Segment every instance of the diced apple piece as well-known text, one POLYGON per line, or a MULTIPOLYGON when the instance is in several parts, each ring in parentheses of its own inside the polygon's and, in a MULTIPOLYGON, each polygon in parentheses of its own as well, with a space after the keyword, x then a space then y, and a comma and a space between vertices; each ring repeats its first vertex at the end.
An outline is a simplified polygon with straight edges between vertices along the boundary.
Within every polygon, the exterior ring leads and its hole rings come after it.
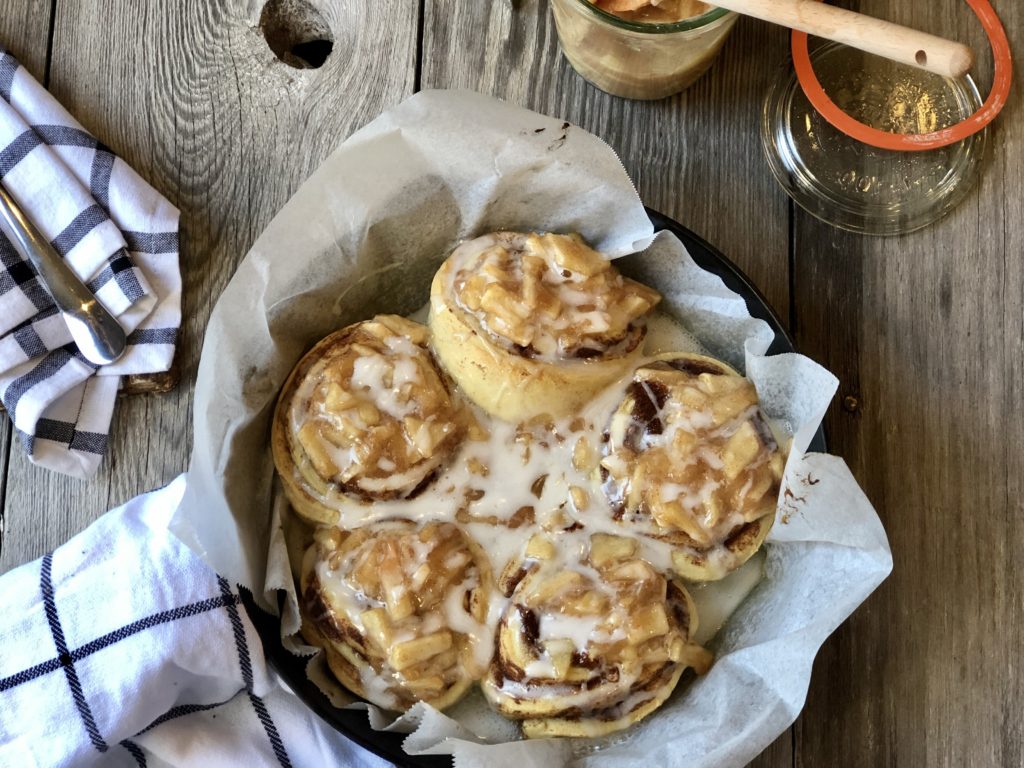
POLYGON ((583 585, 583 578, 578 572, 566 570, 559 572, 533 589, 533 598, 539 603, 547 602, 558 596, 571 591, 580 589, 583 585))
POLYGON ((304 449, 317 474, 324 478, 333 478, 339 469, 332 460, 330 455, 325 448, 324 443, 317 423, 313 421, 307 421, 300 429, 297 436, 300 443, 304 449))
POLYGON ((563 236, 549 234, 538 237, 542 247, 550 253, 555 263, 564 269, 589 277, 609 269, 610 264, 601 254, 591 248, 577 235, 563 236))
POLYGON ((725 373, 709 373, 705 372, 698 375, 699 386, 703 391, 713 395, 723 395, 737 390, 741 388, 746 384, 746 380, 742 377, 725 373))
POLYGON ((422 563, 413 573, 410 581, 412 589, 417 590, 421 589, 426 582, 432 572, 431 566, 427 563, 422 563))
POLYGON ((351 393, 337 382, 330 382, 327 391, 325 398, 325 406, 327 411, 331 413, 339 413, 347 409, 353 404, 355 399, 351 393))
MULTIPOLYGON (((765 497, 765 494, 769 492, 775 482, 775 478, 767 467, 763 467, 758 470, 748 491, 745 498, 745 505, 749 506, 754 504, 765 497)), ((774 499, 770 500, 774 505, 774 499)))
POLYGON ((572 656, 575 651, 575 645, 571 640, 563 638, 549 640, 544 643, 544 648, 551 662, 556 677, 560 679, 564 679, 572 662, 572 656))
POLYGON ((381 608, 375 608, 363 612, 360 617, 368 639, 382 651, 384 651, 392 646, 394 637, 392 630, 392 625, 385 610, 381 608))
POLYGON ((679 662, 682 658, 684 653, 685 645, 684 641, 678 637, 674 637, 671 642, 668 651, 669 660, 673 662, 679 662))
POLYGON ((534 534, 527 543, 525 554, 526 558, 541 560, 550 560, 555 556, 556 552, 553 542, 548 538, 541 534, 534 534))
POLYGON ((431 658, 451 648, 453 644, 452 632, 445 630, 439 632, 399 643, 393 646, 389 655, 389 663, 395 669, 400 671, 431 658))
POLYGON ((703 410, 706 406, 708 398, 701 390, 693 386, 684 386, 678 388, 678 398, 680 403, 690 409, 703 410))
POLYGON ((635 645, 665 634, 669 631, 668 619, 663 606, 658 603, 641 607, 631 618, 630 625, 627 631, 627 637, 630 643, 635 645))
POLYGON ((751 391, 744 389, 717 396, 712 401, 712 414, 715 424, 719 425, 727 423, 736 418, 758 401, 751 391))
POLYGON ((665 640, 665 635, 656 635, 655 639, 643 645, 640 654, 643 664, 648 665, 659 665, 664 663, 670 661, 670 646, 665 640))
POLYGON ((606 596, 601 592, 596 590, 590 590, 577 595, 575 599, 565 605, 564 609, 565 613, 572 615, 585 616, 595 616, 600 615, 606 612, 608 608, 606 596))
POLYGON ((358 405, 358 412, 360 417, 366 426, 376 426, 380 421, 380 412, 372 403, 364 401, 358 405))
POLYGON ((406 584, 399 564, 393 560, 382 564, 380 570, 380 581, 383 591, 383 597, 388 614, 393 621, 399 621, 413 614, 415 610, 415 604, 406 584))
POLYGON ((653 572, 650 566, 646 562, 639 560, 632 560, 617 566, 608 572, 609 578, 619 581, 641 581, 649 579, 653 576, 653 572))
POLYGON ((434 698, 444 690, 445 686, 445 682, 442 676, 437 674, 405 681, 405 686, 414 697, 418 699, 429 699, 434 698))
POLYGON ((534 649, 526 637, 525 633, 520 627, 520 631, 516 631, 510 632, 505 635, 507 642, 503 640, 503 648, 506 654, 512 662, 521 668, 525 668, 536 656, 534 649))
POLYGON ((728 440, 723 451, 724 473, 729 480, 735 479, 745 467, 753 461, 760 450, 761 446, 756 430, 750 422, 746 421, 741 426, 728 440))
POLYGON ((635 555, 637 548, 637 541, 634 539, 602 533, 595 533, 590 538, 590 561, 596 568, 601 568, 614 562, 631 558, 635 555))

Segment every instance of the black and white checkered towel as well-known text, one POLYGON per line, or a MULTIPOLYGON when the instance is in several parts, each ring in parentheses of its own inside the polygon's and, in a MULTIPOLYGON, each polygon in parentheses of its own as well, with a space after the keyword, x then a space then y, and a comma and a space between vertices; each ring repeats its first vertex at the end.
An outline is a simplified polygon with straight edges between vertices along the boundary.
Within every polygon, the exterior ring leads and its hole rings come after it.
POLYGON ((160 491, 140 497, 111 512, 55 552, 0 577, 0 766, 14 768, 41 766, 204 766, 288 766, 382 768, 389 766, 323 723, 282 685, 266 664, 258 637, 234 589, 166 530, 185 487, 183 476, 160 491))
POLYGON ((178 211, 96 138, 89 134, 12 56, 0 46, 0 180, 30 218, 128 333, 128 352, 116 363, 98 369, 78 353, 62 317, 30 266, 0 233, 0 396, 33 462, 80 478, 94 474, 104 453, 120 375, 164 371, 171 367, 180 319, 181 280, 178 264, 178 211))

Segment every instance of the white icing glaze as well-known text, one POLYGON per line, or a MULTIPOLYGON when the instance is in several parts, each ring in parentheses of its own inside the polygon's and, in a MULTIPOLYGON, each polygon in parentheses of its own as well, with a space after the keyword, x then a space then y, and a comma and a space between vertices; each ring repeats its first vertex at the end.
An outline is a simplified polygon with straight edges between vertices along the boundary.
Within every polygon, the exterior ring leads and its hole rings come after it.
MULTIPOLYGON (((602 533, 633 537, 638 544, 637 555, 665 574, 671 572, 673 546, 646 535, 657 532, 651 523, 639 518, 626 527, 617 522, 592 467, 574 468, 573 453, 578 439, 584 435, 594 450, 600 452, 602 434, 630 382, 629 375, 603 391, 579 413, 531 431, 494 419, 467 403, 488 433, 487 440, 464 440, 453 459, 439 470, 433 483, 412 499, 383 500, 347 506, 342 524, 349 530, 393 519, 403 519, 422 524, 432 521, 455 522, 485 555, 496 581, 510 561, 520 556, 532 535, 546 530, 556 542, 554 569, 581 572, 595 589, 613 591, 594 569, 583 563, 589 551, 591 534, 602 533), (513 528, 506 525, 523 506, 533 508, 533 521, 513 528), (584 509, 575 509, 569 494, 573 485, 586 490, 589 499, 584 509), (557 515, 565 516, 560 526, 549 525, 557 515), (469 515, 469 522, 456 520, 460 510, 469 515)), ((462 597, 469 584, 461 584, 448 592, 441 612, 425 620, 421 627, 426 634, 446 627, 469 638, 474 664, 484 670, 493 654, 496 627, 510 601, 495 588, 489 596, 487 620, 481 623, 464 610, 462 597)), ((706 643, 710 627, 717 630, 761 577, 761 560, 755 560, 714 587, 696 586, 695 598, 702 628, 699 640, 706 643)), ((606 643, 620 640, 603 629, 599 617, 578 617, 561 614, 539 616, 539 640, 569 639, 580 652, 595 642, 606 643)), ((669 316, 657 313, 650 318, 644 360, 667 350, 701 352, 700 346, 669 316)), ((347 612, 360 630, 359 612, 382 604, 369 599, 321 562, 316 572, 335 605, 353 609, 347 612)), ((710 493, 711 487, 689 488, 666 483, 660 488, 663 497, 696 506, 710 493)), ((551 660, 543 653, 524 671, 533 678, 553 677, 551 660)), ((525 698, 545 692, 507 679, 501 690, 525 698)), ((396 682, 376 677, 364 670, 363 685, 376 693, 396 682)), ((406 566, 415 584, 417 565, 425 560, 428 543, 418 543, 415 559, 406 566)), ((371 363, 359 373, 360 383, 374 388, 379 382, 371 363)), ((512 626, 521 621, 516 611, 509 611, 506 618, 512 626)), ((641 702, 631 698, 621 704, 624 713, 641 702)), ((722 461, 716 456, 704 456, 710 467, 722 461)), ((701 424, 706 415, 696 413, 690 420, 701 424)), ((389 400, 382 396, 378 406, 386 411, 389 400)), ((396 368, 395 387, 403 375, 396 368)))
POLYGON ((685 394, 679 397, 658 397, 656 381, 637 377, 634 384, 633 401, 645 403, 643 409, 624 407, 617 410, 610 419, 610 452, 601 462, 610 475, 608 488, 621 499, 628 511, 638 508, 640 499, 660 502, 662 509, 674 507, 681 509, 691 522, 681 525, 685 533, 705 547, 713 547, 711 558, 727 557, 715 544, 725 539, 729 532, 764 515, 762 504, 755 504, 751 511, 744 504, 753 485, 753 473, 772 461, 775 449, 762 444, 752 460, 744 461, 742 466, 748 478, 723 509, 719 494, 730 487, 736 475, 730 475, 727 466, 729 439, 740 430, 755 431, 753 423, 765 421, 756 402, 723 422, 718 423, 711 404, 700 409, 688 404, 685 394), (658 457, 659 467, 655 470, 635 471, 628 462, 635 452, 658 457), (686 447, 681 456, 675 446, 681 437, 686 447), (665 457, 671 458, 670 468, 665 468, 665 457), (694 466, 696 471, 684 472, 694 466))
POLYGON ((764 575, 764 564, 766 557, 763 551, 754 554, 747 562, 719 581, 689 585, 689 591, 693 598, 698 618, 698 627, 694 640, 701 645, 708 643, 717 633, 732 614, 761 581, 764 575))
POLYGON ((362 390, 378 409, 397 419, 401 419, 417 410, 415 401, 400 396, 403 384, 419 384, 419 378, 415 362, 409 357, 409 353, 394 348, 394 357, 386 358, 381 355, 367 355, 358 357, 354 363, 350 384, 351 388, 356 391, 362 390), (385 386, 384 376, 394 370, 392 386, 385 386))
POLYGON ((700 342, 673 318, 665 312, 656 311, 647 316, 647 333, 645 337, 643 350, 646 355, 653 356, 668 352, 676 352, 702 354, 708 354, 700 342))
POLYGON ((540 631, 539 638, 542 641, 557 639, 568 639, 572 641, 577 651, 585 651, 594 643, 611 643, 625 638, 624 632, 620 627, 610 633, 603 629, 604 617, 594 616, 573 616, 562 613, 542 615, 539 622, 540 631))
POLYGON ((476 585, 476 579, 466 581, 449 591, 443 604, 444 612, 444 622, 447 627, 466 636, 469 640, 473 649, 473 657, 479 670, 483 670, 489 662, 493 645, 493 629, 479 622, 464 609, 463 602, 463 594, 476 585))

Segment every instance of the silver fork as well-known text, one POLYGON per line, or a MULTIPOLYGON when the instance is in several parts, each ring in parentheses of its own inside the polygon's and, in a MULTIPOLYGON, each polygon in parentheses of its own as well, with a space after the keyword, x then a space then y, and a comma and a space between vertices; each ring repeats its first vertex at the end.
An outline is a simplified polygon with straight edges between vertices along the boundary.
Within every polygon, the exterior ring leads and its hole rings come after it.
POLYGON ((125 351, 127 337, 117 321, 69 267, 11 197, 0 183, 0 227, 8 237, 20 254, 34 266, 42 283, 61 312, 76 345, 83 356, 95 365, 105 365, 116 361, 125 351))

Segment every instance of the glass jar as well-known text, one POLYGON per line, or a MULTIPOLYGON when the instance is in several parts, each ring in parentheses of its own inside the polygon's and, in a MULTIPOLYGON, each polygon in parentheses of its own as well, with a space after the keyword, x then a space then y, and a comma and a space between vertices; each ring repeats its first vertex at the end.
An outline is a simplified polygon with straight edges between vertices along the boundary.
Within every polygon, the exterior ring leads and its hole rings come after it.
MULTIPOLYGON (((915 231, 941 218, 963 200, 981 175, 987 137, 987 129, 944 147, 922 151, 895 151, 866 145, 835 128, 812 106, 788 62, 779 72, 765 99, 760 136, 771 170, 785 190, 805 211, 834 226, 861 234, 894 235, 915 231)), ((970 117, 983 103, 977 88, 970 76, 953 80, 867 54, 837 43, 824 43, 809 54, 821 86, 837 106, 859 121, 879 130, 903 134, 919 134, 944 129, 970 117)))
POLYGON ((687 88, 710 67, 737 18, 737 14, 718 8, 710 8, 703 14, 671 23, 655 23, 626 19, 602 10, 587 0, 550 0, 562 51, 575 70, 583 77, 602 90, 625 98, 650 100, 664 98, 687 88))

